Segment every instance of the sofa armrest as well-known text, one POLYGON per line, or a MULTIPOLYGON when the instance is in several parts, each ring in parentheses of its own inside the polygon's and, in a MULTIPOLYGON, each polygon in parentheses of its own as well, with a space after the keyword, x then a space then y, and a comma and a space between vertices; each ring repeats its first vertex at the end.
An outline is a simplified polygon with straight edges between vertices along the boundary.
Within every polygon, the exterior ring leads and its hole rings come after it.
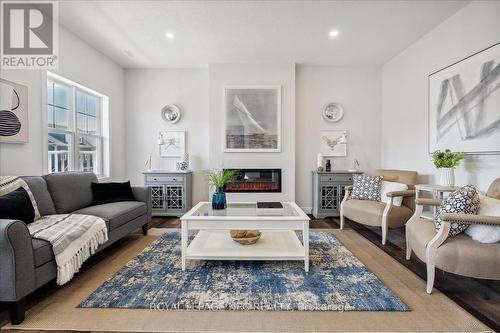
POLYGON ((135 198, 138 201, 146 203, 147 208, 148 222, 151 220, 152 212, 151 188, 147 186, 132 186, 132 191, 135 198))
POLYGON ((387 193, 387 197, 408 197, 415 196, 415 190, 403 190, 399 191, 395 191, 389 192, 387 193))
POLYGON ((31 236, 25 223, 18 220, 14 220, 0 219, 0 302, 15 302, 21 299, 35 290, 35 274, 34 255, 31 236))
POLYGON ((440 215, 443 221, 450 222, 458 221, 459 222, 469 224, 474 224, 495 225, 500 225, 500 216, 473 215, 471 214, 449 213, 444 213, 440 215))

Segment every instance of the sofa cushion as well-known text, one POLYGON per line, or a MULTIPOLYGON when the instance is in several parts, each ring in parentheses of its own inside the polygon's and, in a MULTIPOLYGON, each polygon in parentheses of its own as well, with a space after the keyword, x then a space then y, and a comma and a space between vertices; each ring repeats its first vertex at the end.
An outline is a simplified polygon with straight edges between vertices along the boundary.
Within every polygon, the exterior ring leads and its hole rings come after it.
MULTIPOLYGON (((350 199, 345 202, 343 206, 343 210, 344 216, 354 221, 368 225, 375 226, 381 226, 383 212, 386 205, 384 203, 380 202, 365 200, 350 199)), ((407 206, 393 206, 388 218, 388 224, 389 228, 394 228, 402 225, 412 216, 412 212, 407 206)))
POLYGON ((55 260, 54 254, 53 252, 52 245, 47 241, 33 238, 32 241, 34 256, 35 267, 39 267, 50 261, 55 260))
POLYGON ((51 195, 57 214, 61 214, 70 213, 74 211, 91 205, 93 200, 91 188, 91 183, 98 181, 96 175, 92 173, 76 172, 66 172, 64 173, 55 173, 44 176, 49 192, 51 195))
POLYGON ((97 216, 102 218, 106 221, 109 232, 117 228, 142 215, 147 214, 147 208, 145 203, 134 201, 124 201, 122 202, 117 202, 87 207, 73 212, 76 214, 83 214, 97 216))
POLYGON ((33 222, 35 218, 35 210, 32 202, 28 193, 25 189, 21 187, 11 192, 4 195, 0 196, 0 219, 9 219, 18 220, 22 221, 27 224, 33 222))
POLYGON ((97 205, 116 202, 125 201, 135 201, 134 195, 131 188, 130 181, 125 182, 119 182, 97 183, 92 183, 91 186, 93 197, 93 205, 97 205))
POLYGON ((47 185, 43 177, 37 176, 25 176, 21 177, 28 185, 34 197, 41 216, 50 215, 56 214, 56 212, 52 198, 48 190, 47 185))

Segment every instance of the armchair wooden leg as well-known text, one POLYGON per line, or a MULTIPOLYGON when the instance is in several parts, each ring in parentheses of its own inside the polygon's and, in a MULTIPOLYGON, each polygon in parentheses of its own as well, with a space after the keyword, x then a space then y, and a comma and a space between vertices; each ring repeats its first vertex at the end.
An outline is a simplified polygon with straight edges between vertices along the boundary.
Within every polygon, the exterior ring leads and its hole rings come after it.
POLYGON ((406 225, 405 229, 406 247, 406 260, 410 260, 411 258, 412 249, 411 248, 409 239, 410 239, 409 235, 408 234, 408 228, 406 225))
POLYGON ((434 263, 428 263, 426 264, 427 272, 427 283, 426 290, 428 294, 431 294, 432 293, 435 277, 435 267, 434 263))
POLYGON ((386 244, 388 229, 386 225, 384 226, 383 224, 382 229, 382 245, 385 245, 386 244))
POLYGON ((13 302, 9 304, 9 310, 10 320, 13 325, 17 325, 23 322, 25 318, 25 298, 23 298, 15 302, 13 302))
POLYGON ((342 212, 341 210, 340 217, 340 229, 342 230, 344 228, 345 218, 342 213, 342 212))

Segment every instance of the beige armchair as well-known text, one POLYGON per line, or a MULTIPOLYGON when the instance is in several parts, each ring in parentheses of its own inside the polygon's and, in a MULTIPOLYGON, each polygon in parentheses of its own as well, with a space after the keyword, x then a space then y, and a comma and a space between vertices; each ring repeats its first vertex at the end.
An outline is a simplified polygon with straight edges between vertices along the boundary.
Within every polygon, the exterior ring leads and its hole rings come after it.
POLYGON ((351 199, 352 186, 347 186, 343 200, 340 209, 340 228, 343 229, 346 217, 355 222, 371 226, 378 226, 382 227, 382 244, 385 245, 389 228, 395 228, 403 226, 412 215, 415 207, 414 202, 415 191, 414 186, 417 180, 417 172, 400 170, 387 170, 381 169, 375 171, 374 175, 383 176, 385 181, 389 181, 403 183, 408 185, 408 190, 391 192, 387 194, 388 199, 386 203, 373 201, 363 200, 351 199), (402 206, 393 206, 393 199, 396 197, 404 197, 402 206))
MULTIPOLYGON (((427 271, 427 293, 431 294, 433 287, 436 267, 447 272, 474 278, 500 280, 500 243, 486 244, 475 241, 470 237, 462 233, 451 238, 447 238, 452 220, 470 224, 479 224, 500 225, 500 216, 488 216, 445 213, 441 215, 443 222, 440 230, 436 233, 434 220, 422 216, 423 206, 439 206, 443 200, 437 199, 417 199, 415 213, 406 225, 406 260, 410 259, 412 252, 421 260, 426 263, 427 271)), ((487 196, 500 199, 500 177, 490 185, 487 196)))

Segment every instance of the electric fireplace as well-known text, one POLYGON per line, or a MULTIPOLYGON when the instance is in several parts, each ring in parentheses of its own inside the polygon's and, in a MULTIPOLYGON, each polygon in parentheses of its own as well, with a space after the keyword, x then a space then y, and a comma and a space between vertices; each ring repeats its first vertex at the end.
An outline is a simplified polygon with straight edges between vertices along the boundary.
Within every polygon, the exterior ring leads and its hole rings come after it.
POLYGON ((236 177, 224 187, 225 192, 238 192, 242 193, 257 192, 281 192, 281 169, 229 169, 231 170, 235 170, 237 173, 236 177))

